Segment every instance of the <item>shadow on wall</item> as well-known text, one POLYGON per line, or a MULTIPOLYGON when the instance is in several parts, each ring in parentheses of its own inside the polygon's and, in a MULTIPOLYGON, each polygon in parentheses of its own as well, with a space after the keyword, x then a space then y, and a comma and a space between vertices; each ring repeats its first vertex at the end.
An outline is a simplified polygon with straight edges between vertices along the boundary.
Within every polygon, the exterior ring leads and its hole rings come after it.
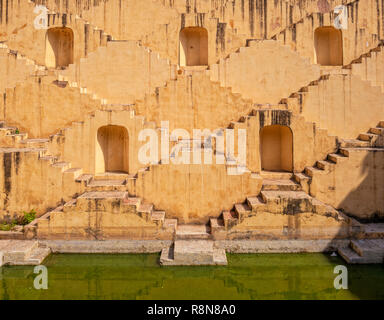
POLYGON ((350 153, 350 158, 351 164, 336 176, 335 189, 347 189, 340 197, 341 200, 337 208, 342 210, 347 214, 355 217, 362 222, 384 222, 384 149, 378 149, 367 151, 357 150, 350 153))

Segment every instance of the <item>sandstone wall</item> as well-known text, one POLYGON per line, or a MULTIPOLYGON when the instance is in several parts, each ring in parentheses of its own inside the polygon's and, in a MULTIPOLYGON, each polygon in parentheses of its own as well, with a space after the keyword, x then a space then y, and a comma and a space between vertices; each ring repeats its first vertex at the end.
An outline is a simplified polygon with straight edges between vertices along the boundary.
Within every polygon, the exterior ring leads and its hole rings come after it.
POLYGON ((192 129, 209 129, 214 130, 220 128, 226 128, 230 122, 248 114, 254 106, 251 101, 242 99, 241 95, 232 93, 230 89, 223 88, 217 83, 212 82, 207 74, 204 72, 195 72, 189 75, 179 75, 176 81, 172 81, 168 82, 167 86, 158 88, 156 92, 150 95, 147 95, 143 101, 139 101, 135 107, 138 114, 145 115, 148 121, 154 121, 159 127, 161 121, 169 121, 170 129, 181 128, 186 130, 192 133, 192 129))
POLYGON ((361 148, 363 149, 349 149, 349 158, 347 158, 339 164, 330 167, 328 171, 316 173, 312 179, 310 190, 311 195, 339 209, 343 210, 347 213, 358 218, 364 219, 383 218, 384 214, 383 210, 384 204, 383 194, 384 190, 384 152, 381 150, 372 150, 361 148))
POLYGON ((360 77, 364 80, 369 81, 372 86, 378 86, 382 88, 382 92, 384 92, 384 46, 382 45, 376 49, 365 56, 361 57, 361 63, 355 63, 351 64, 351 73, 360 77))
POLYGON ((306 122, 304 118, 293 114, 285 110, 260 110, 256 116, 248 119, 245 125, 238 127, 243 127, 247 129, 247 167, 253 172, 261 172, 260 137, 260 130, 266 126, 275 125, 286 126, 291 129, 293 138, 293 172, 299 172, 303 171, 305 167, 316 162, 317 160, 322 159, 329 153, 335 151, 336 147, 336 137, 331 135, 325 130, 320 128, 315 124, 310 122, 306 122))
MULTIPOLYGON (((33 10, 35 4, 45 4, 51 10, 50 19, 50 26, 69 26, 75 33, 75 62, 85 56, 100 45, 104 45, 108 34, 119 40, 139 40, 176 65, 179 60, 179 33, 182 28, 192 26, 204 27, 208 30, 209 44, 209 63, 213 64, 246 44, 246 39, 267 39, 276 35, 303 55, 313 59, 314 55, 313 31, 319 26, 333 24, 334 15, 330 11, 343 1, 325 1, 305 0, 287 2, 282 0, 271 2, 257 0, 225 2, 200 0, 191 4, 180 1, 169 3, 149 0, 141 1, 129 0, 122 2, 111 1, 90 3, 89 1, 21 1, 2 4, 3 14, 0 25, 2 38, 7 41, 11 48, 19 50, 40 63, 44 63, 45 49, 45 30, 34 30, 33 23, 36 16, 33 10)), ((375 46, 378 40, 382 38, 384 33, 383 20, 384 11, 381 3, 374 0, 346 1, 349 13, 349 27, 344 33, 344 62, 348 63, 370 48, 375 46)))
POLYGON ((278 104, 281 99, 288 96, 299 89, 320 76, 320 68, 310 63, 309 59, 305 59, 280 42, 271 40, 265 40, 263 41, 251 42, 251 47, 243 48, 237 53, 233 53, 226 59, 222 59, 218 65, 211 65, 211 80, 220 82, 221 86, 227 87, 231 87, 233 92, 241 93, 244 98, 248 98, 259 104, 278 104))
POLYGON ((38 67, 30 60, 10 50, 5 46, 0 48, 0 92, 3 93, 6 88, 10 88, 14 87, 17 83, 26 80, 27 77, 31 75, 36 74, 38 67))
POLYGON ((236 201, 243 202, 248 195, 256 195, 260 192, 262 180, 259 175, 253 175, 249 172, 242 175, 228 175, 226 165, 178 165, 170 164, 168 165, 162 165, 152 166, 151 170, 140 174, 136 183, 135 192, 137 196, 142 197, 146 200, 152 202, 158 210, 165 210, 168 218, 178 218, 179 223, 207 223, 210 217, 218 217, 222 211, 231 209, 236 201))
POLYGON ((30 78, 22 83, 18 83, 16 87, 7 89, 5 94, 0 103, 0 112, 1 118, 7 122, 7 124, 19 127, 20 131, 28 133, 30 138, 45 138, 74 121, 83 119, 86 114, 100 108, 100 101, 92 99, 88 94, 81 94, 79 88, 68 87, 70 86, 63 87, 59 82, 52 83, 55 78, 47 77, 38 77, 36 78, 30 78))
POLYGON ((328 130, 329 134, 337 136, 340 138, 357 138, 360 133, 365 132, 371 127, 375 127, 380 120, 384 118, 384 95, 379 86, 371 86, 370 82, 364 81, 358 76, 347 74, 336 74, 330 76, 328 80, 319 81, 317 85, 309 86, 308 91, 301 94, 297 111, 308 121, 313 121, 320 127, 328 130))
MULTIPOLYGON (((43 29, 35 29, 34 22, 39 13, 34 13, 35 4, 27 0, 4 2, 0 4, 1 9, 0 30, 0 41, 7 43, 8 47, 21 53, 41 65, 44 65, 46 61, 46 42, 47 30, 43 29)), ((88 53, 93 51, 100 46, 105 45, 107 40, 107 36, 102 30, 98 29, 93 25, 76 16, 60 12, 49 12, 48 28, 61 27, 68 27, 73 31, 74 39, 74 61, 78 61, 82 57, 86 57, 88 53)))
POLYGON ((272 2, 255 0, 241 1, 212 1, 203 0, 188 2, 181 0, 169 2, 148 0, 139 2, 131 0, 117 4, 112 1, 92 3, 86 1, 34 1, 38 4, 45 3, 51 10, 76 14, 105 30, 117 39, 140 39, 164 57, 168 58, 174 63, 178 63, 179 43, 179 32, 183 27, 194 26, 202 26, 208 30, 210 42, 209 53, 209 64, 214 63, 245 44, 246 39, 261 39, 270 38, 282 32, 288 44, 292 42, 292 46, 313 58, 313 29, 316 25, 309 26, 314 19, 321 21, 327 26, 329 18, 333 22, 334 14, 329 14, 335 6, 343 4, 348 6, 350 25, 348 33, 349 39, 344 48, 347 60, 361 49, 361 43, 371 42, 383 37, 384 29, 381 21, 384 14, 382 3, 372 0, 363 1, 319 0, 297 0, 287 1, 281 0, 272 2), (157 21, 153 24, 148 24, 147 21, 157 21))
MULTIPOLYGON (((355 1, 351 2, 347 5, 348 11, 348 24, 347 29, 342 29, 343 53, 343 64, 345 65, 377 46, 380 39, 383 39, 384 31, 382 22, 378 22, 384 15, 383 5, 373 0, 367 1, 355 1)), ((291 46, 291 48, 299 52, 301 56, 310 58, 312 63, 316 63, 314 45, 315 41, 314 34, 317 28, 325 26, 332 26, 336 15, 332 12, 323 14, 317 13, 304 18, 278 34, 276 38, 291 46)))
MULTIPOLYGON (((139 169, 146 166, 139 161, 138 157, 140 148, 145 142, 139 142, 139 134, 141 130, 148 129, 156 129, 155 123, 147 123, 143 117, 134 117, 130 111, 116 111, 108 110, 104 111, 98 110, 95 114, 86 118, 84 122, 76 122, 66 128, 63 132, 65 137, 57 148, 53 150, 64 161, 71 162, 73 167, 83 168, 84 172, 93 174, 102 172, 98 172, 98 168, 102 168, 104 163, 104 157, 100 149, 100 144, 97 139, 98 130, 102 127, 110 125, 115 126, 119 126, 126 129, 128 133, 128 148, 126 156, 128 160, 128 170, 130 174, 136 174, 139 169)), ((115 157, 120 152, 123 146, 120 146, 114 153, 115 157)), ((160 134, 157 136, 160 138, 160 134)))
POLYGON ((1 164, 0 173, 0 188, 1 192, 0 207, 0 220, 7 219, 12 219, 18 216, 22 216, 24 211, 28 212, 33 209, 36 211, 38 216, 44 214, 48 208, 56 207, 63 201, 68 201, 72 196, 80 191, 80 185, 75 183, 73 173, 67 173, 63 174, 63 169, 59 166, 52 166, 49 159, 43 160, 44 152, 34 149, 6 149, 2 148, 0 151, 1 164))
POLYGON ((66 79, 73 82, 77 82, 79 86, 86 88, 100 97, 107 100, 109 104, 133 104, 136 99, 143 99, 145 94, 153 93, 155 88, 164 86, 167 81, 176 76, 175 66, 170 65, 168 61, 160 58, 157 54, 141 46, 135 41, 109 41, 106 46, 100 48, 94 52, 89 54, 86 59, 81 59, 79 63, 71 65, 67 70, 61 71, 58 73, 66 79))

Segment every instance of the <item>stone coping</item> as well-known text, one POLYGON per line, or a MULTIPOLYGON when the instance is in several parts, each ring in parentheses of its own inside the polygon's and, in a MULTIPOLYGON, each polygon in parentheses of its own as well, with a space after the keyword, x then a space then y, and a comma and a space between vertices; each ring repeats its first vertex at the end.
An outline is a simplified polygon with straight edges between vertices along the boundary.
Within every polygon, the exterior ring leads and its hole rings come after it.
MULTIPOLYGON (((224 249, 229 253, 312 253, 337 251, 338 248, 346 247, 350 244, 350 239, 344 239, 340 240, 337 239, 333 240, 227 240, 215 241, 215 247, 224 249)), ((107 240, 103 241, 87 240, 39 240, 40 245, 50 247, 53 253, 108 253, 113 254, 136 253, 160 253, 162 249, 170 246, 174 242, 170 240, 107 240)))

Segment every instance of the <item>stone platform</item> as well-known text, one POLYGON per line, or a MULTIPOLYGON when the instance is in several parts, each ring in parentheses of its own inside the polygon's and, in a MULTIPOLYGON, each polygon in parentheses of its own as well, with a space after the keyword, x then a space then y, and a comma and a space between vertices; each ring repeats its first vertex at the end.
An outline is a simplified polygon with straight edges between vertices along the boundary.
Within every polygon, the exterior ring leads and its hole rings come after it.
POLYGON ((30 240, 2 240, 0 243, 0 266, 5 265, 40 265, 44 260, 51 252, 50 248, 40 246, 38 241, 30 240))
POLYGON ((160 261, 161 265, 175 266, 190 265, 227 265, 227 261, 225 249, 219 249, 214 246, 214 241, 210 240, 176 240, 174 244, 169 247, 163 249, 161 254, 160 261))
POLYGON ((360 240, 351 240, 349 247, 339 248, 338 252, 343 258, 347 262, 351 264, 379 264, 384 263, 384 239, 364 239, 360 240))

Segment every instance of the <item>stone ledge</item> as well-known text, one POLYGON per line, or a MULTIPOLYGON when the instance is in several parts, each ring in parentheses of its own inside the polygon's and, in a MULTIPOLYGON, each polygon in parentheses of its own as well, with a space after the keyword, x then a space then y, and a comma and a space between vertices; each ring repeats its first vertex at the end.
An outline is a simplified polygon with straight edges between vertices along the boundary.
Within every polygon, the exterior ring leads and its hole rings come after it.
POLYGON ((39 240, 40 244, 51 248, 53 253, 122 253, 120 254, 129 253, 156 253, 161 252, 162 249, 171 245, 174 242, 170 240, 107 240, 103 241, 87 240, 39 240))
MULTIPOLYGON (((224 240, 214 241, 215 248, 224 249, 229 253, 304 253, 328 252, 337 251, 338 248, 348 247, 350 239, 337 239, 335 240, 224 240)), ((103 241, 89 240, 38 240, 42 246, 50 247, 53 253, 159 253, 165 248, 169 248, 174 242, 170 240, 107 240, 103 241)))
POLYGON ((347 247, 350 241, 349 239, 338 239, 334 240, 254 240, 256 241, 248 240, 220 240, 215 243, 216 247, 225 249, 229 253, 309 253, 328 252, 337 251, 338 248, 347 247))

